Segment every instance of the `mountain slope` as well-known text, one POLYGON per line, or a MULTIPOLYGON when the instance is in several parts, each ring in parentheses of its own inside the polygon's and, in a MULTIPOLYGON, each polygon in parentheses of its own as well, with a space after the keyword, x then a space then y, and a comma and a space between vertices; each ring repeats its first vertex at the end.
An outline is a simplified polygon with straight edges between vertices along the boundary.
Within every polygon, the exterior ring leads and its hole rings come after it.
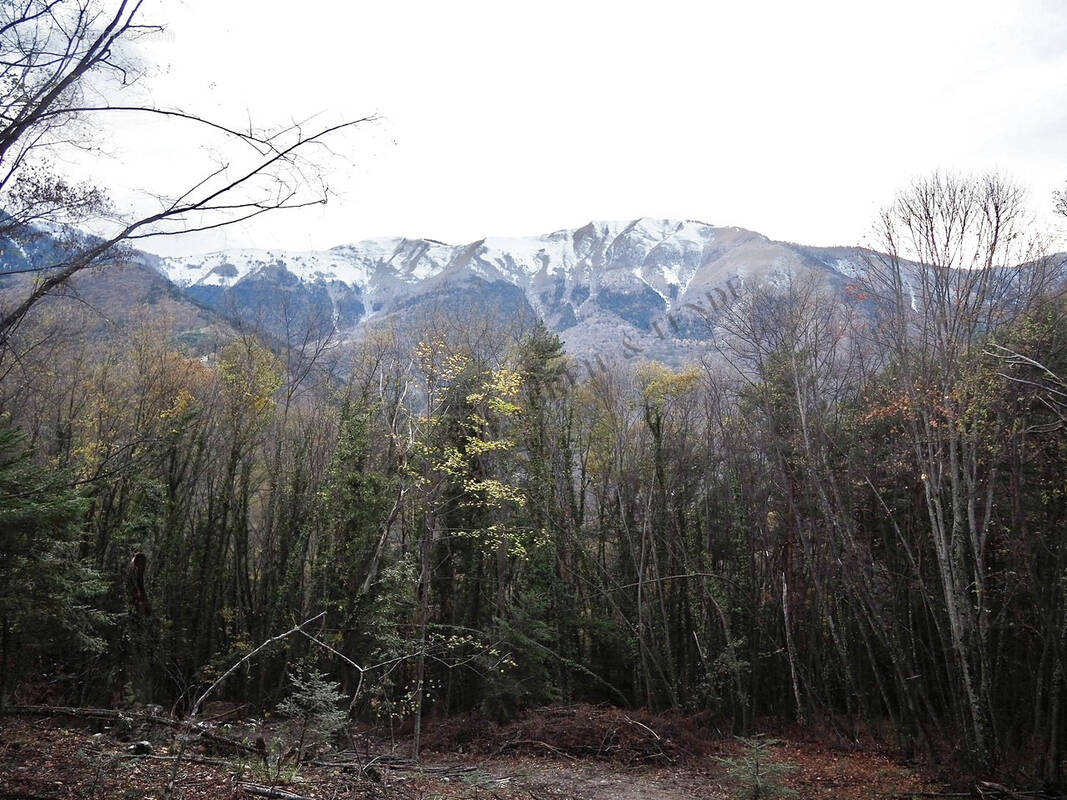
POLYGON ((777 284, 799 274, 816 273, 841 286, 863 269, 863 251, 857 248, 815 248, 777 242, 745 229, 716 227, 700 222, 641 218, 633 221, 593 222, 581 228, 525 238, 490 238, 455 246, 428 239, 380 238, 318 252, 239 250, 159 260, 159 271, 201 303, 259 323, 275 334, 296 322, 348 333, 371 321, 443 303, 483 312, 495 306, 507 315, 537 315, 562 336, 574 353, 634 352, 673 361, 689 351, 701 349, 708 335, 708 320, 738 299, 747 287, 769 281, 777 284))

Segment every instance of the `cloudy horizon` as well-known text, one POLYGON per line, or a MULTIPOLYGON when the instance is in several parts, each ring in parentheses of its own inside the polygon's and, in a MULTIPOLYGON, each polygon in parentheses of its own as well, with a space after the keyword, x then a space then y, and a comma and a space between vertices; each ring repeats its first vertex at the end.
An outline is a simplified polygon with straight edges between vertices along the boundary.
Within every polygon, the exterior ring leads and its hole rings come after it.
MULTIPOLYGON (((270 124, 313 117, 322 124, 377 115, 334 145, 342 156, 329 162, 330 204, 186 239, 147 240, 146 249, 170 255, 236 247, 319 249, 370 238, 402 236, 463 243, 489 236, 536 235, 604 219, 675 218, 748 228, 775 239, 825 245, 864 243, 879 209, 913 178, 933 170, 1002 172, 1028 189, 1037 219, 1051 230, 1052 194, 1067 178, 1059 158, 1067 113, 1067 14, 1053 2, 904 4, 868 10, 837 1, 808 4, 666 4, 547 3, 528 8, 481 2, 333 5, 326 14, 271 15, 249 0, 233 0, 209 13, 203 0, 184 0, 146 9, 146 20, 164 22, 167 31, 142 43, 143 56, 154 72, 146 83, 152 101, 222 120, 270 124)), ((114 151, 102 173, 123 201, 190 173, 189 130, 145 136, 147 127, 127 119, 107 121, 114 151)))

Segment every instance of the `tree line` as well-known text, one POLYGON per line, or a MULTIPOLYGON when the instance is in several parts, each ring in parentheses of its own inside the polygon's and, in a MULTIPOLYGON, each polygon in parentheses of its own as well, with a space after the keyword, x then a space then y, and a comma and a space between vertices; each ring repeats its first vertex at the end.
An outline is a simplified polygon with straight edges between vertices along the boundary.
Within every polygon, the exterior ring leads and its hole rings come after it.
POLYGON ((0 655, 6 700, 104 704, 156 703, 187 712, 201 691, 262 642, 324 612, 314 625, 248 659, 220 687, 230 699, 266 709, 283 700, 293 670, 319 668, 343 687, 354 715, 391 724, 470 711, 505 719, 531 705, 578 700, 701 714, 721 731, 746 732, 769 719, 819 724, 848 739, 874 732, 935 762, 951 760, 980 771, 1019 769, 1054 784, 1063 780, 1067 638, 1067 547, 1065 523, 1067 329, 1058 262, 1035 251, 1019 190, 1000 179, 933 176, 906 189, 880 219, 883 247, 871 253, 845 294, 816 277, 747 287, 735 303, 708 316, 714 342, 703 359, 683 368, 621 362, 576 377, 558 338, 538 324, 524 329, 483 315, 425 314, 410 325, 373 327, 355 342, 235 335, 205 354, 182 350, 164 321, 148 319, 108 338, 78 336, 81 311, 57 304, 36 307, 0 352, 0 655))

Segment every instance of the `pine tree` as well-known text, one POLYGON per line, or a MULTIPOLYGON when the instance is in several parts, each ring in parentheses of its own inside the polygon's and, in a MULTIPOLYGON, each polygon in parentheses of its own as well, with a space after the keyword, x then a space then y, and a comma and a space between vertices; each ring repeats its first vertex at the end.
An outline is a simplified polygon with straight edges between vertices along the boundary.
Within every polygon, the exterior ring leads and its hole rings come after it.
POLYGON ((302 760, 306 751, 318 749, 327 743, 331 737, 343 729, 348 716, 342 705, 345 697, 337 684, 329 680, 326 675, 314 669, 298 671, 290 676, 293 691, 277 708, 279 714, 289 719, 297 763, 302 760))
POLYGON ((783 784, 782 778, 794 770, 793 766, 774 760, 769 750, 778 740, 754 737, 741 740, 746 750, 736 758, 723 758, 718 760, 726 769, 727 778, 733 788, 731 796, 735 800, 762 800, 792 796, 797 793, 783 784))
POLYGON ((104 589, 98 574, 78 557, 78 547, 86 502, 72 486, 69 474, 36 464, 22 434, 8 424, 0 420, 0 634, 0 693, 9 690, 8 679, 33 666, 38 673, 49 670, 51 657, 58 656, 61 647, 68 664, 72 651, 99 651, 104 646, 98 632, 107 617, 89 602, 104 589))

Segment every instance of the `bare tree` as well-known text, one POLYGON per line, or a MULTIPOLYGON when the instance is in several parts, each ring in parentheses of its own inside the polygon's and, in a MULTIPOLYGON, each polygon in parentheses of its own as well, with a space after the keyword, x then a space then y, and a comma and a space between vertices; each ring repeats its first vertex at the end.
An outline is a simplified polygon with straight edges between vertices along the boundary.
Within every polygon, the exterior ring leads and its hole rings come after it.
POLYGON ((135 61, 124 48, 139 37, 162 29, 141 19, 143 0, 20 0, 0 6, 0 209, 0 236, 21 244, 41 234, 34 224, 76 225, 91 219, 107 219, 109 233, 98 237, 74 236, 48 263, 34 263, 13 272, 30 272, 37 278, 21 300, 0 311, 0 348, 32 307, 85 268, 114 262, 122 257, 123 247, 143 239, 205 231, 247 220, 268 212, 325 203, 330 192, 307 155, 312 146, 325 146, 327 137, 366 120, 349 121, 308 130, 298 123, 273 130, 239 129, 175 108, 112 102, 141 77, 135 61), (54 170, 48 157, 84 140, 84 129, 100 114, 144 114, 176 124, 193 126, 243 150, 220 161, 188 181, 184 188, 159 198, 157 211, 132 218, 114 215, 104 191, 92 185, 70 181, 54 170))
POLYGON ((881 254, 871 253, 868 285, 881 314, 876 330, 900 379, 898 385, 908 415, 907 432, 926 507, 937 564, 945 621, 946 651, 953 655, 947 673, 968 728, 970 754, 975 763, 985 763, 996 754, 998 735, 992 710, 989 576, 990 536, 998 474, 996 462, 987 457, 986 442, 995 441, 1008 420, 978 415, 986 399, 967 377, 977 369, 987 337, 1030 310, 1049 285, 1050 275, 1030 234, 1023 190, 995 174, 969 178, 933 174, 903 191, 880 218, 881 254))

